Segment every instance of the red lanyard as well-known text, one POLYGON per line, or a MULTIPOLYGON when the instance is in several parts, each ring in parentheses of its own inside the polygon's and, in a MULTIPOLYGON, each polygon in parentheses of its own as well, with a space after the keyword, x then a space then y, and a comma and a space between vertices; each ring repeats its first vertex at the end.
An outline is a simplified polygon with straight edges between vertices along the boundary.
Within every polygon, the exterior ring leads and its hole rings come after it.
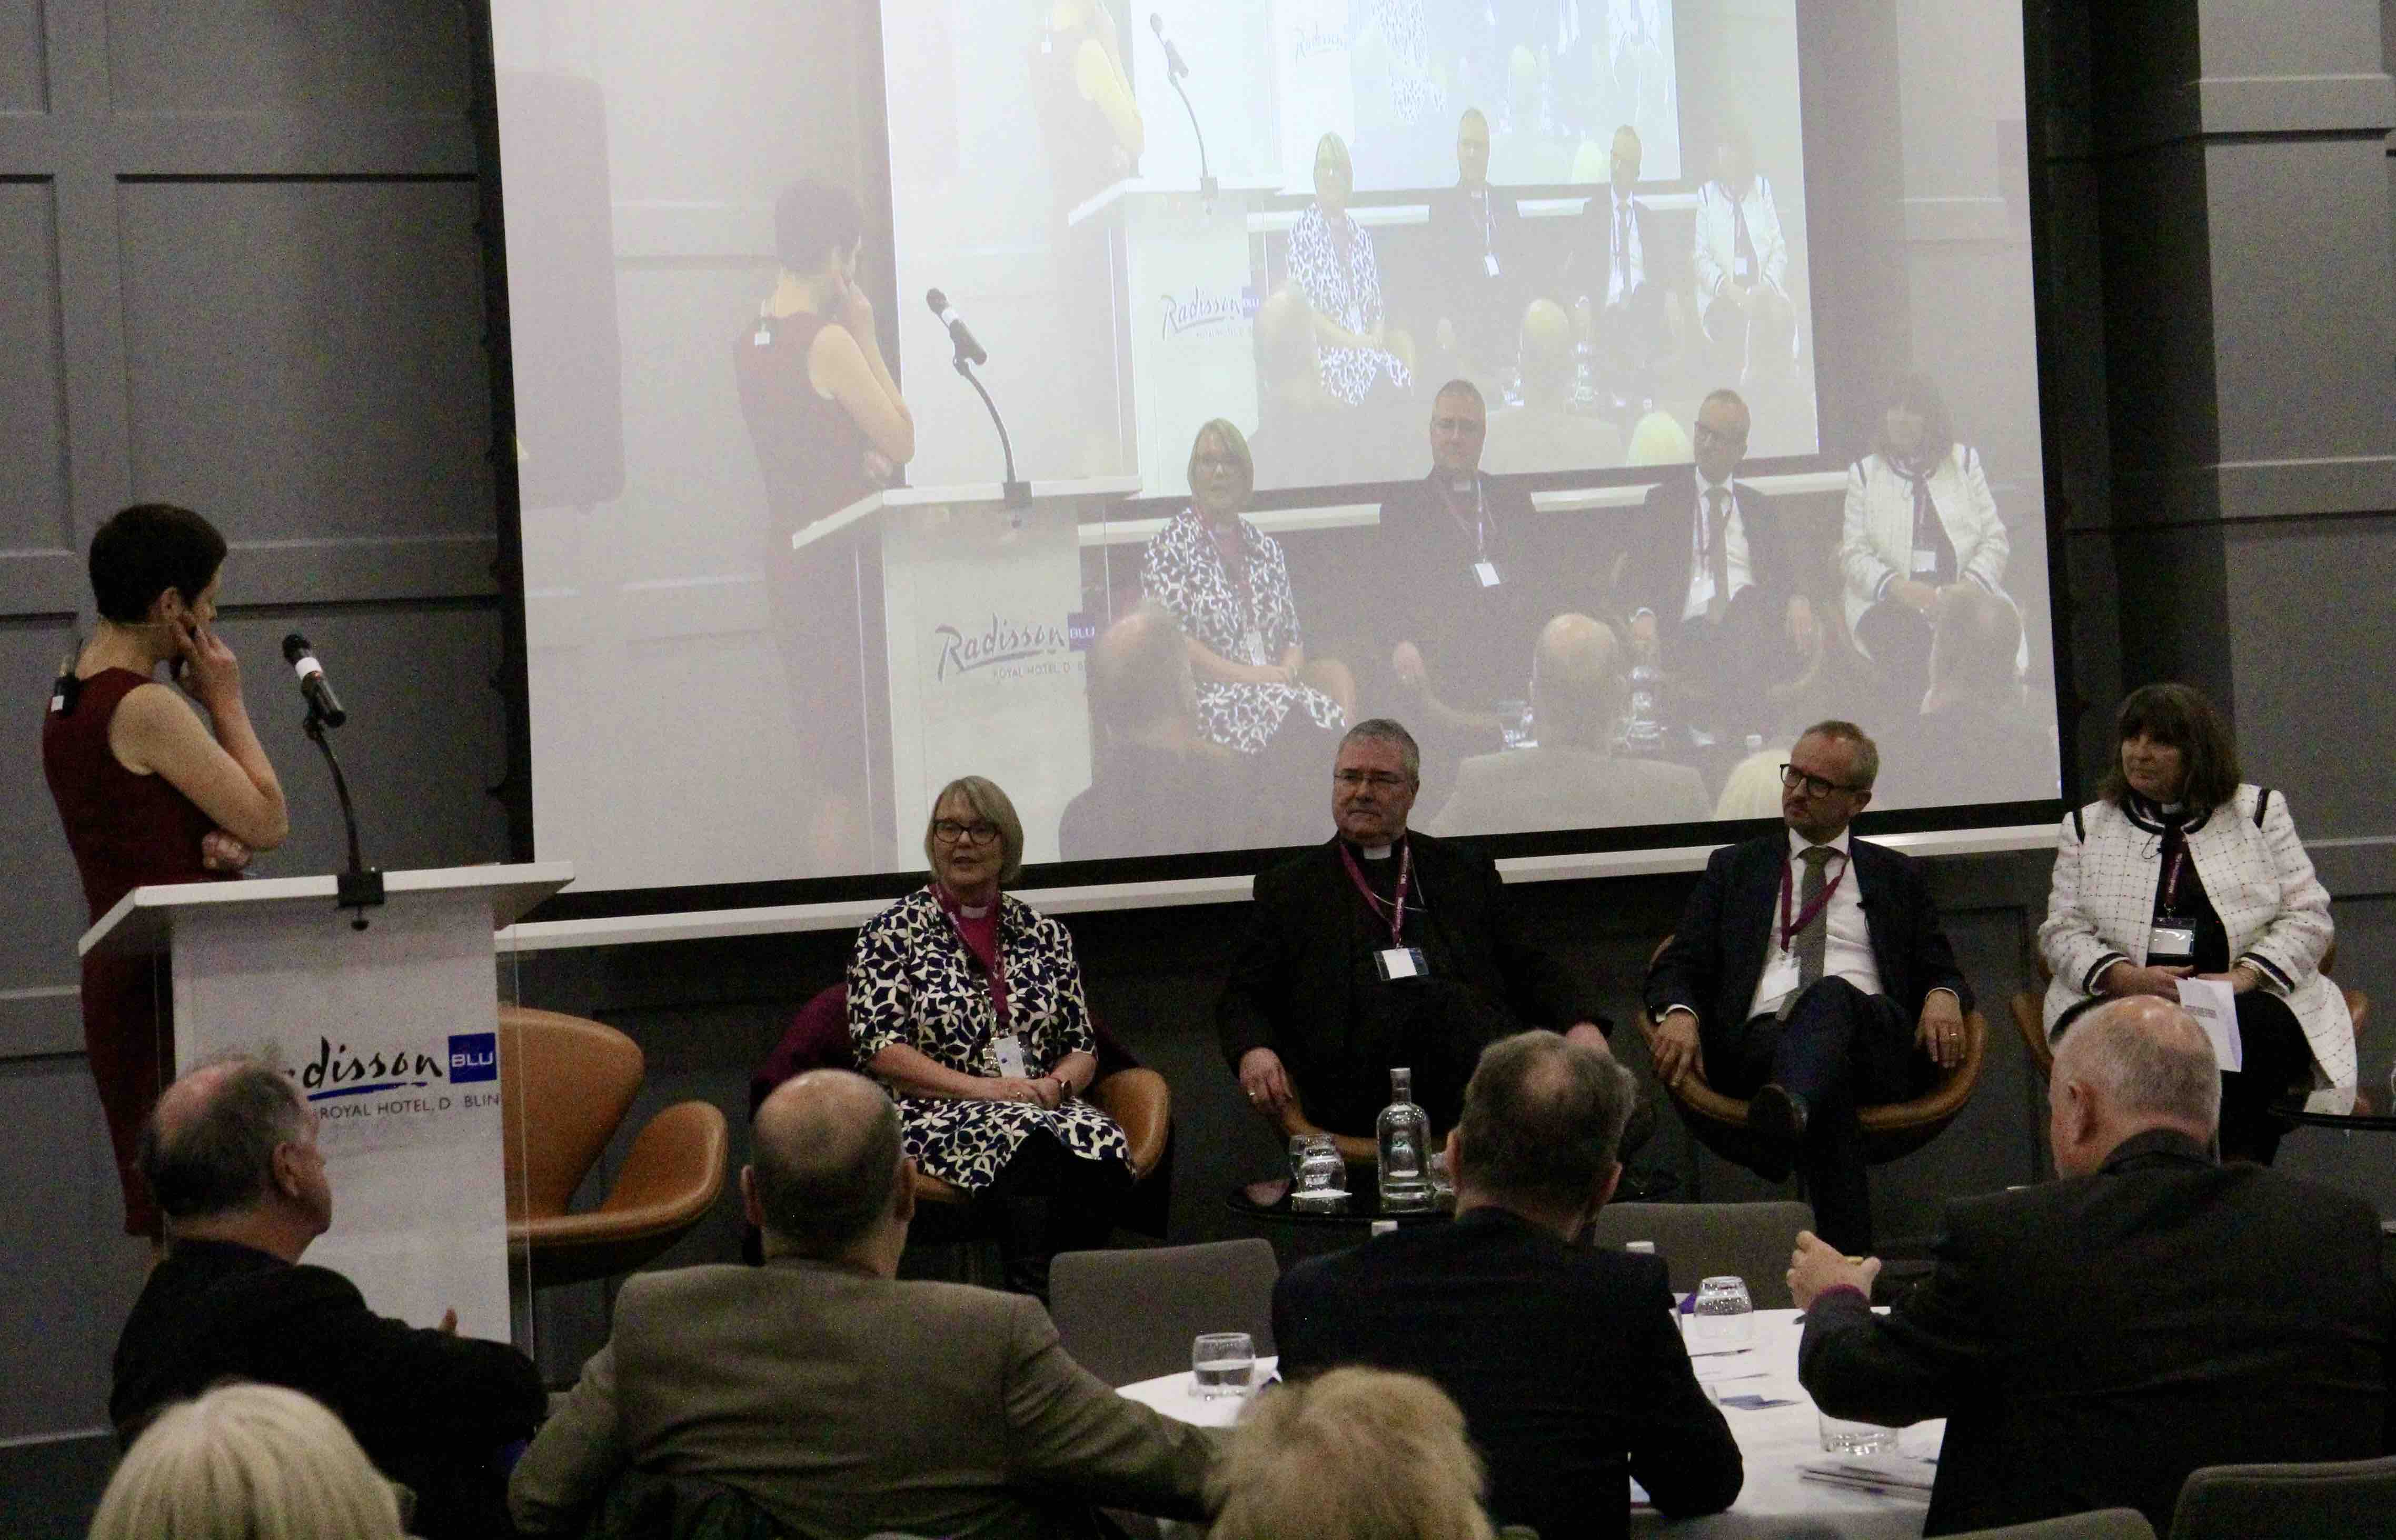
POLYGON ((1828 883, 1818 896, 1804 907, 1792 922, 1790 912, 1793 858, 1784 859, 1779 896, 1781 947, 1783 951, 1790 950, 1794 936, 1810 925, 1817 916, 1825 910, 1847 872, 1852 859, 1843 854, 1840 873, 1828 883))
POLYGON ((1410 845, 1402 849, 1393 902, 1386 903, 1371 889, 1346 842, 1340 843, 1341 856, 1352 882, 1377 915, 1388 914, 1392 947, 1403 946, 1402 932, 1410 881, 1411 860, 1410 845))

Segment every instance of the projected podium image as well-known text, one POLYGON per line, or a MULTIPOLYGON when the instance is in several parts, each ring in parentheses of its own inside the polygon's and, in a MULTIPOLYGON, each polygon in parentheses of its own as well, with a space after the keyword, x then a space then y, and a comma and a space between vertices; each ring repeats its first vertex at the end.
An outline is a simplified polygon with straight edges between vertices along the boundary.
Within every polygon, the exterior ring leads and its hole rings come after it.
POLYGON ((895 489, 873 495, 790 534, 794 558, 804 565, 850 570, 861 603, 858 710, 876 864, 885 870, 913 867, 935 794, 951 779, 972 773, 996 779, 1013 799, 1026 830, 1028 861, 1056 860, 1056 829, 1066 803, 1088 784, 1091 766, 1083 660, 1094 625, 1075 635, 1085 606, 1078 524, 1139 489, 1136 478, 1032 484, 1028 505, 1009 507, 999 485, 895 489))

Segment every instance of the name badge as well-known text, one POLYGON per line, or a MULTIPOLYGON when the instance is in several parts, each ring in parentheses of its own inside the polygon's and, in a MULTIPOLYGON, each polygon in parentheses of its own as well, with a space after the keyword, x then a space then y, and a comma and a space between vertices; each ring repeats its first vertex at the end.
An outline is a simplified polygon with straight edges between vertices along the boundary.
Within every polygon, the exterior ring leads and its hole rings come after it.
POLYGON ((1752 262, 1748 257, 1740 256, 1734 259, 1734 276, 1743 284, 1751 283, 1753 275, 1752 270, 1753 266, 1752 262))
POLYGON ((2151 930, 2148 952, 2148 965, 2179 965, 2193 962, 2196 935, 2193 927, 2158 925, 2151 930))
POLYGON ((1937 568, 1937 558, 1936 551, 1917 548, 1912 552, 1912 573, 1917 577, 1935 574, 1937 568))
POLYGON ((1018 1079, 1028 1077, 1028 1065, 1023 1046, 1018 1037, 1012 1033, 997 1035, 993 1042, 993 1048, 1002 1076, 1018 1079))
POLYGON ((1500 276, 1500 267, 1498 259, 1493 251, 1484 254, 1484 268, 1487 276, 1493 278, 1500 276))
POLYGON ((1768 1007, 1798 989, 1801 972, 1797 958, 1790 952, 1776 949, 1773 961, 1767 965, 1761 981, 1759 998, 1768 1007))
POLYGON ((773 340, 771 328, 762 325, 752 337, 752 345, 759 347, 769 346, 773 340))
POLYGON ((1486 560, 1475 562, 1472 569, 1482 589, 1489 589, 1500 586, 1501 580, 1499 574, 1494 564, 1486 560))
POLYGON ((1268 664, 1271 660, 1266 654, 1264 643, 1259 630, 1251 626, 1244 631, 1242 644, 1247 654, 1249 664, 1259 666, 1268 664))
POLYGON ((1408 978, 1428 976, 1429 971, 1426 958, 1421 949, 1415 948, 1391 948, 1378 950, 1374 955, 1378 976, 1384 982, 1408 978))

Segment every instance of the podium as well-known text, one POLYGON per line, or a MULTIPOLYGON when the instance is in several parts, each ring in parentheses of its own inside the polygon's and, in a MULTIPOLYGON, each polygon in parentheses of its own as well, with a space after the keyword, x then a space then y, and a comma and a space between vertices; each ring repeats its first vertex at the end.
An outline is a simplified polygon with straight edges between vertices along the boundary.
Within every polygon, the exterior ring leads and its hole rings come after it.
MULTIPOLYGON (((915 866, 933 799, 947 781, 966 774, 986 776, 1005 789, 1025 827, 1027 861, 1058 859, 1058 824, 1067 803, 1089 784, 1091 766, 1084 655, 1105 620, 1085 603, 1079 526, 1140 488, 1136 477, 1032 483, 1029 506, 1009 507, 998 485, 884 490, 791 532, 790 546, 802 563, 853 564, 859 615, 858 722, 862 723, 874 864, 886 870, 915 866)), ((826 750, 846 750, 853 736, 835 726, 826 750)))
POLYGON ((79 953, 164 956, 171 983, 177 1074, 234 1052, 260 1057, 291 1074, 314 1118, 334 1200, 333 1224, 305 1258, 350 1277, 378 1312, 430 1326, 454 1308, 462 1334, 503 1341, 511 1336, 503 1130, 498 1051, 495 932, 573 880, 566 862, 387 872, 385 905, 360 912, 337 907, 334 876, 137 887, 81 936, 79 953))

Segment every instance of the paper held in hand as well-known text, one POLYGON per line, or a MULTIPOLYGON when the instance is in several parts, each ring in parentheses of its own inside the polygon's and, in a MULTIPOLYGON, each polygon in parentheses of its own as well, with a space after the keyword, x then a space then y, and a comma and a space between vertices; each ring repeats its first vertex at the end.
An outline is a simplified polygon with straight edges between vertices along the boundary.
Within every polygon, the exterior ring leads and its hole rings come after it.
POLYGON ((2211 1041, 2218 1067, 2225 1071, 2239 1071, 2243 1066, 2243 1046, 2236 1016, 2234 988, 2226 981, 2188 977, 2177 981, 2179 1002, 2203 1028, 2211 1041))

